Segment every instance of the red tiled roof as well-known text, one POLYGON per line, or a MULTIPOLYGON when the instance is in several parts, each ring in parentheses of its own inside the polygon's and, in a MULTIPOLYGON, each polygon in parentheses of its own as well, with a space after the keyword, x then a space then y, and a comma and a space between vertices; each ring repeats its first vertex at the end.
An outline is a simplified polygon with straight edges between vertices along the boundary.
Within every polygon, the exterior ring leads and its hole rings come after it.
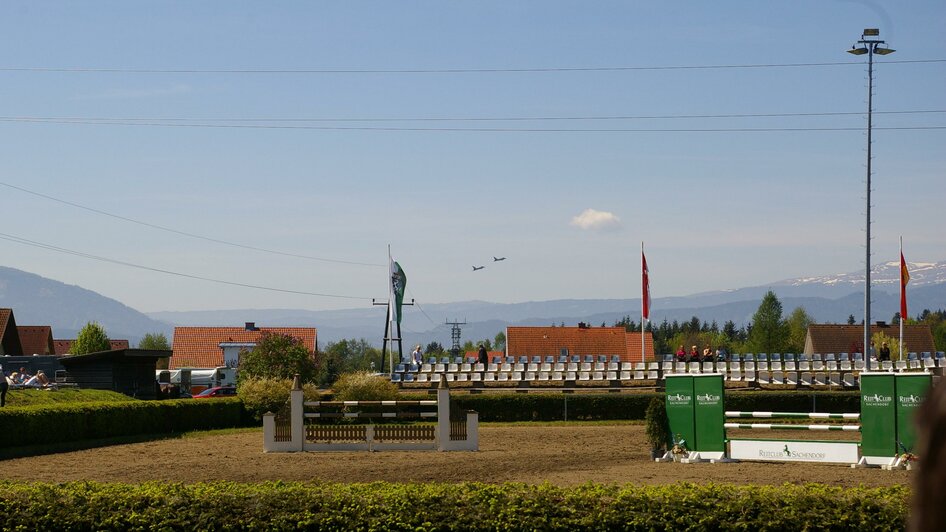
MULTIPOLYGON (((69 354, 76 339, 57 339, 53 341, 56 356, 69 354)), ((110 340, 110 350, 129 349, 129 340, 119 339, 117 340, 110 340)))
POLYGON ((210 368, 224 365, 223 351, 218 344, 223 343, 256 343, 264 332, 289 335, 299 339, 310 353, 314 353, 317 347, 317 328, 287 327, 260 327, 255 330, 248 330, 244 327, 175 327, 172 349, 173 355, 170 360, 170 369, 185 367, 210 368))
MULTIPOLYGON (((862 352, 864 329, 863 325, 811 324, 808 329, 805 346, 805 354, 847 353, 862 352)), ((925 324, 904 324, 904 337, 905 351, 919 353, 936 351, 930 326, 925 324)), ((899 341, 899 326, 889 326, 881 327, 875 324, 870 327, 871 337, 880 331, 895 341, 899 341)))
MULTIPOLYGON (((536 356, 559 355, 562 348, 567 348, 569 355, 619 355, 622 361, 640 361, 641 348, 640 333, 629 333, 622 327, 506 327, 507 353, 516 356, 536 356)), ((651 333, 647 333, 647 360, 653 360, 653 345, 651 333)))
POLYGON ((22 349, 12 309, 6 308, 0 308, 0 353, 11 355, 22 355, 22 349))
POLYGON ((17 328, 24 355, 51 355, 55 354, 55 346, 54 346, 51 326, 17 326, 17 328))

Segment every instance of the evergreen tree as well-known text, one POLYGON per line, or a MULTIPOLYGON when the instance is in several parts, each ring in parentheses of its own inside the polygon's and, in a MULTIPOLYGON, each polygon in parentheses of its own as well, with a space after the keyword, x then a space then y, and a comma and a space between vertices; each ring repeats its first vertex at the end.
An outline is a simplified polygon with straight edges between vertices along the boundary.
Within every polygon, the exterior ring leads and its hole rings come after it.
POLYGON ((849 325, 854 325, 857 323, 853 314, 850 314, 848 318, 847 323, 849 325))
POLYGON ((752 326, 748 341, 749 348, 756 353, 767 353, 782 352, 788 347, 790 336, 788 325, 782 316, 782 305, 773 291, 769 290, 764 296, 761 303, 752 320, 752 326))
POLYGON ((788 350, 795 353, 801 353, 804 349, 809 325, 815 323, 814 319, 807 313, 803 307, 796 307, 787 320, 787 324, 789 331, 789 341, 788 350))
POLYGON ((79 332, 76 340, 73 344, 71 350, 73 355, 78 355, 103 351, 108 351, 111 347, 110 342, 103 327, 96 322, 88 322, 79 332))

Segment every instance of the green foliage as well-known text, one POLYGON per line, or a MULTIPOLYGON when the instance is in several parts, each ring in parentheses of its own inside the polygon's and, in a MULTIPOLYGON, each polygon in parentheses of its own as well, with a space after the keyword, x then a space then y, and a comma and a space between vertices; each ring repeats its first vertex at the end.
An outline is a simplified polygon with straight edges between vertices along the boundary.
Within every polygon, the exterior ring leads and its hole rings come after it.
MULTIPOLYGON (((342 373, 358 371, 378 371, 381 357, 381 351, 373 347, 365 338, 355 340, 355 338, 329 343, 322 358, 319 369, 319 383, 326 386, 334 383, 342 373)), ((395 353, 395 362, 398 357, 395 353)))
POLYGON ((394 400, 398 398, 398 388, 389 379, 366 372, 354 372, 341 375, 332 387, 335 400, 348 401, 359 401, 394 400))
MULTIPOLYGON (((891 338, 883 332, 876 332, 871 337, 871 342, 874 347, 875 355, 879 356, 880 350, 884 342, 886 342, 890 350, 890 360, 894 361, 900 359, 900 355, 899 338, 891 338)), ((907 359, 906 355, 909 351, 909 346, 904 342, 904 348, 903 359, 907 359)))
POLYGON ((141 340, 138 345, 138 349, 157 350, 171 350, 171 347, 166 336, 162 333, 147 333, 141 340))
MULTIPOLYGON (((266 412, 277 412, 288 403, 292 386, 292 379, 255 378, 241 379, 238 385, 238 395, 247 411, 258 422, 266 412)), ((304 396, 306 401, 318 400, 320 395, 316 387, 310 383, 304 383, 303 388, 304 396)))
POLYGON ((505 333, 501 331, 495 335, 494 340, 494 345, 496 350, 505 350, 506 344, 506 337, 505 333))
POLYGON ((444 352, 443 346, 438 342, 434 341, 429 343, 425 348, 424 353, 428 355, 439 356, 444 352))
POLYGON ((73 355, 78 355, 110 350, 111 347, 110 342, 103 327, 94 321, 86 324, 79 332, 76 340, 73 344, 71 350, 73 355))
POLYGON ((668 448, 672 445, 672 440, 668 417, 666 411, 665 400, 661 397, 653 397, 648 405, 645 415, 645 435, 653 450, 664 450, 668 448))
POLYGON ((264 332, 252 351, 242 353, 239 365, 240 371, 240 379, 253 377, 258 378, 292 379, 295 374, 299 374, 304 382, 314 382, 316 374, 316 365, 312 355, 303 344, 301 340, 290 335, 264 332))
POLYGON ((139 435, 176 433, 194 430, 203 430, 243 426, 247 418, 240 399, 232 398, 200 400, 189 399, 156 401, 96 402, 76 403, 0 409, 0 448, 33 445, 52 444, 139 435))
POLYGON ((782 316, 782 305, 773 291, 770 290, 765 294, 759 307, 752 319, 752 327, 748 339, 748 349, 757 353, 773 353, 785 351, 789 344, 789 328, 782 316))
POLYGON ((125 402, 138 400, 121 393, 108 390, 98 390, 71 388, 51 389, 39 389, 22 388, 18 389, 12 389, 7 393, 6 402, 6 408, 12 408, 30 406, 95 402, 125 402))
POLYGON ((15 529, 27 523, 30 529, 185 530, 189 529, 252 530, 669 530, 792 530, 812 528, 823 530, 903 530, 906 526, 910 491, 908 487, 846 488, 815 484, 770 486, 682 483, 662 486, 610 485, 588 484, 570 487, 511 483, 498 485, 474 483, 395 483, 345 484, 282 482, 247 483, 219 482, 186 484, 180 483, 106 484, 93 482, 49 483, 0 482, 0 529, 15 529))
POLYGON ((811 324, 815 323, 814 319, 807 313, 803 307, 797 307, 792 312, 786 321, 789 333, 789 340, 787 350, 794 353, 800 353, 804 351, 808 327, 811 324))

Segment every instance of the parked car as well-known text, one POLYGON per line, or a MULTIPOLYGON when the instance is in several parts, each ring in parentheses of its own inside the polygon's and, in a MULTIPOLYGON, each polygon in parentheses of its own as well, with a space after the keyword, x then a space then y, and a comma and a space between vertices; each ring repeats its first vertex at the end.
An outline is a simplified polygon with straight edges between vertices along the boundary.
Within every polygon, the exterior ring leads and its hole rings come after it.
POLYGON ((220 386, 206 389, 198 394, 193 396, 193 399, 223 397, 231 397, 237 395, 237 390, 235 386, 220 386))

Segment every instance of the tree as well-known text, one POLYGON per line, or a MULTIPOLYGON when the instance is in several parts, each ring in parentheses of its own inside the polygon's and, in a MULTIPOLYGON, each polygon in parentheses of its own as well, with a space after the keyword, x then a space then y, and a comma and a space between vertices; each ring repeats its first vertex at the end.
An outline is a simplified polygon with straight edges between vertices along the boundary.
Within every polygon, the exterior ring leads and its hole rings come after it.
POLYGON ((260 337, 255 347, 250 351, 241 353, 239 365, 241 378, 246 377, 285 379, 291 379, 294 374, 299 374, 304 382, 314 382, 316 375, 316 364, 312 355, 299 339, 287 334, 264 332, 260 337))
POLYGON ((782 305, 773 291, 769 290, 764 296, 761 303, 752 320, 752 326, 748 341, 748 347, 754 352, 765 353, 783 352, 789 345, 789 329, 787 323, 782 317, 782 305))
POLYGON ((72 345, 71 354, 77 355, 110 350, 110 342, 103 327, 94 321, 86 324, 78 333, 76 341, 72 345))
POLYGON ((854 325, 857 323, 853 314, 850 314, 848 318, 847 323, 849 325, 854 325))
POLYGON ((157 350, 172 350, 166 337, 163 333, 147 333, 140 341, 138 345, 138 349, 157 350))
POLYGON ((494 345, 496 350, 505 350, 506 342, 506 336, 504 332, 500 331, 495 335, 494 340, 494 345))
POLYGON ((427 344, 425 350, 425 354, 439 355, 444 352, 444 348, 439 342, 434 341, 427 344))
POLYGON ((807 313, 803 307, 797 307, 792 312, 786 321, 789 331, 789 343, 787 349, 792 352, 799 353, 804 351, 806 338, 809 325, 815 323, 814 319, 807 313))

